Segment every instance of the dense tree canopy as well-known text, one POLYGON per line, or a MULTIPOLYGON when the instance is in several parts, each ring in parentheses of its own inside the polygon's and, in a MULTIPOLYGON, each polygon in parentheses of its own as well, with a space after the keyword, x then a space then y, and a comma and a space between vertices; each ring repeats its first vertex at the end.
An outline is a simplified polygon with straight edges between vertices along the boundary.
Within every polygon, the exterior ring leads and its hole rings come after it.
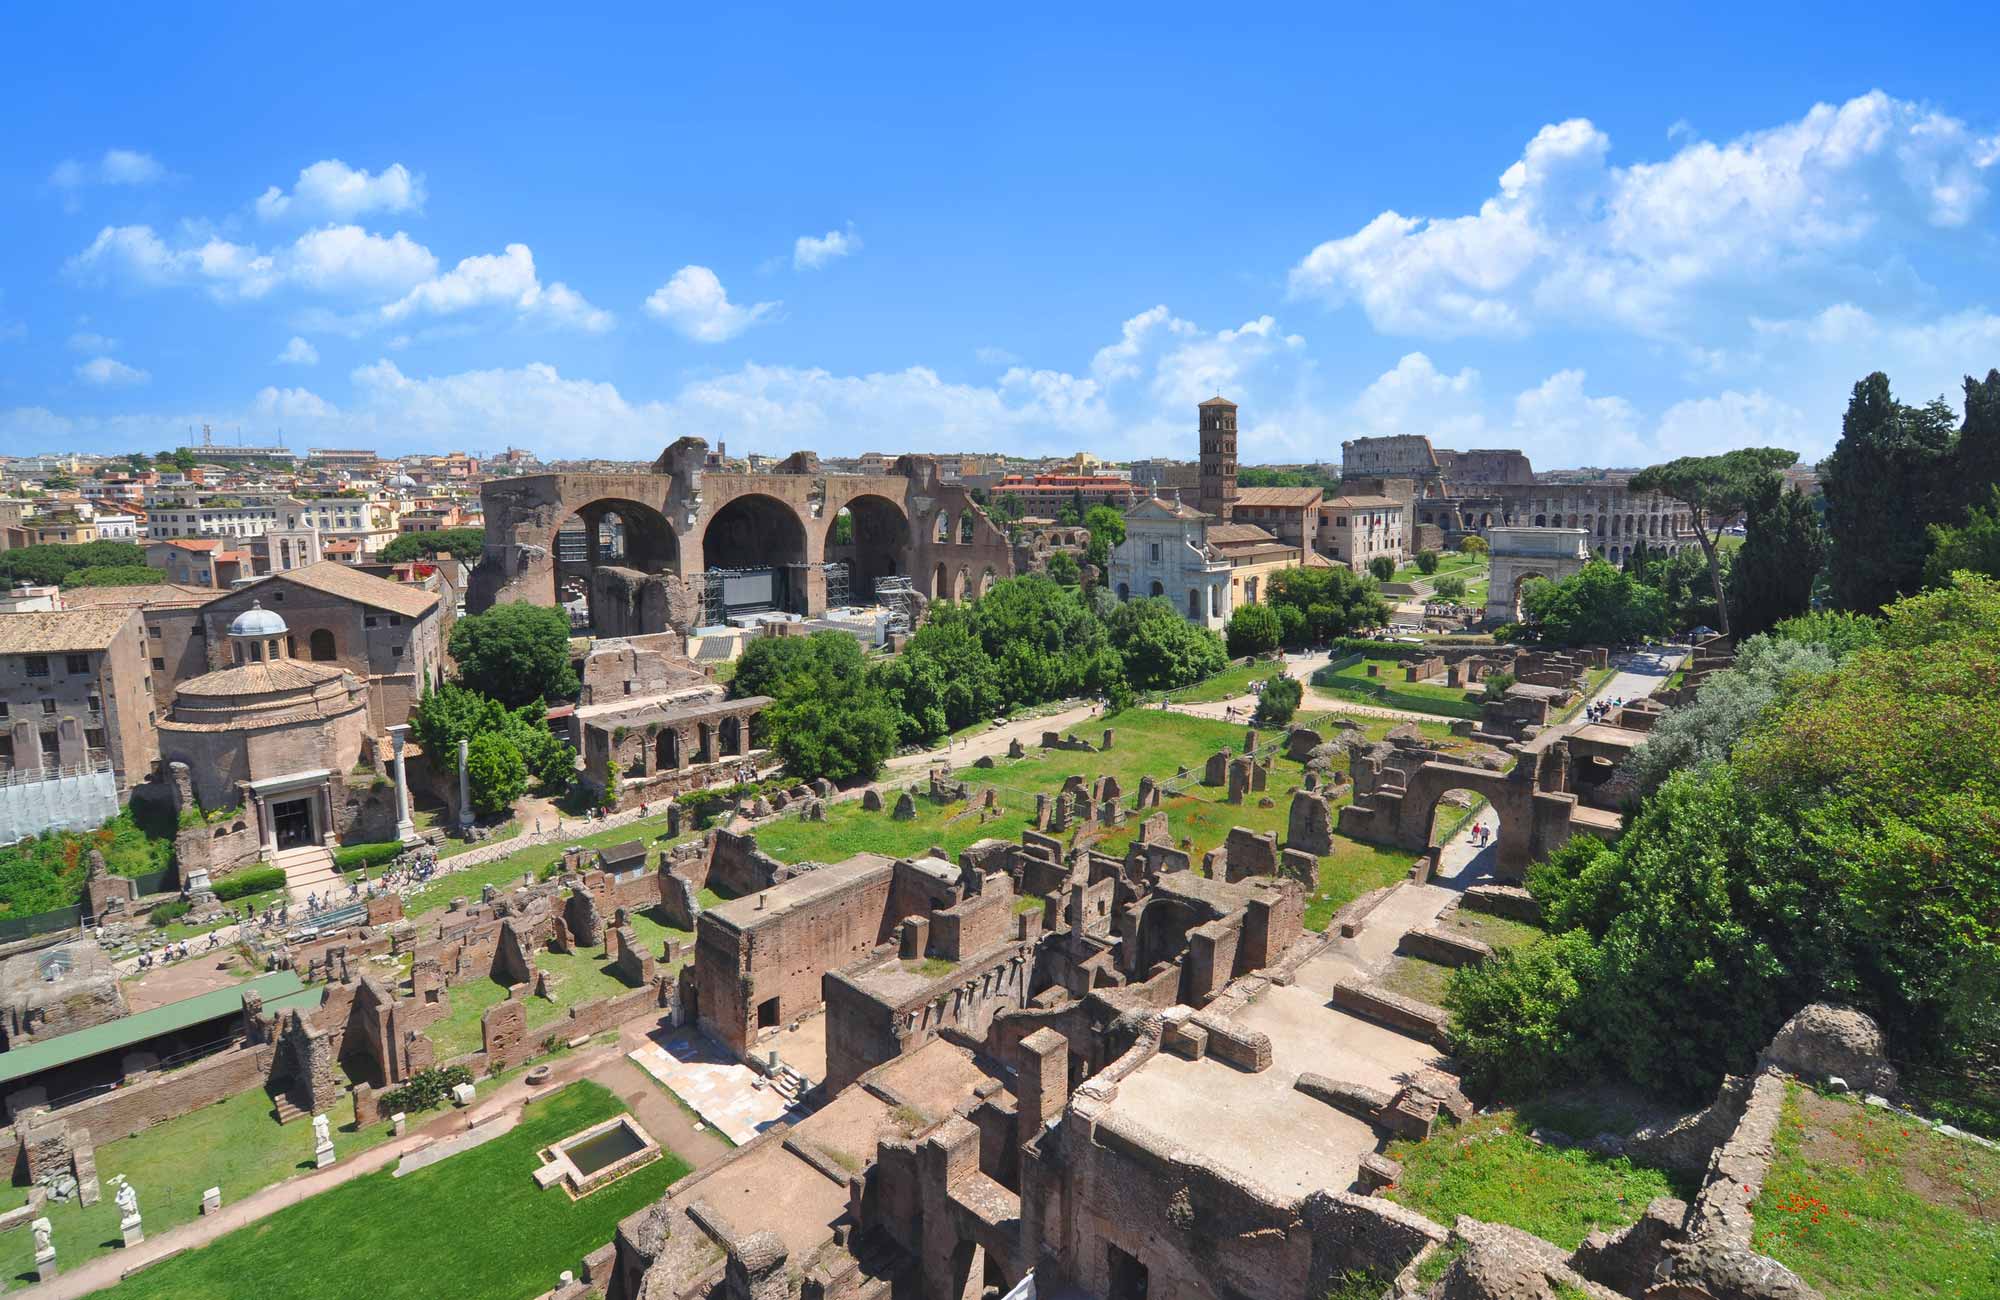
POLYGON ((547 726, 545 707, 537 700, 512 711, 494 699, 456 685, 426 691, 410 717, 411 735, 431 758, 434 771, 450 772, 456 769, 458 743, 486 735, 500 736, 519 755, 525 771, 534 775, 547 793, 558 794, 568 789, 574 778, 576 753, 570 745, 553 734, 547 726))
POLYGON ((1222 640, 1212 631, 1189 623, 1172 601, 1160 596, 1135 600, 1118 605, 1107 621, 1111 643, 1122 659, 1125 678, 1135 691, 1172 689, 1191 684, 1222 670, 1228 660, 1222 640))
POLYGON ((1765 631, 1779 621, 1806 613, 1810 609, 1812 591, 1826 560, 1826 535, 1812 504, 1796 486, 1784 490, 1774 477, 1753 497, 1747 509, 1745 541, 1733 560, 1727 582, 1733 633, 1742 637, 1765 631))
POLYGON ((1123 665, 1110 643, 1105 625, 1088 606, 1078 590, 1032 574, 999 582, 974 605, 973 626, 995 667, 997 688, 1004 708, 1075 696, 1103 694, 1123 678, 1123 665))
POLYGON ((1734 664, 1707 677, 1693 702, 1671 710, 1655 724, 1629 763, 1645 790, 1657 788, 1676 770, 1726 760, 1737 742, 1777 698, 1788 682, 1803 675, 1831 672, 1840 657, 1837 651, 1795 640, 1756 635, 1740 645, 1734 664))
POLYGON ((452 629, 448 648, 458 667, 461 684, 512 708, 537 700, 560 701, 574 696, 580 688, 569 654, 570 625, 564 610, 519 602, 499 604, 482 613, 459 618, 452 629))
POLYGON ((2000 485, 1995 485, 1984 509, 1977 505, 1968 509, 1963 524, 1953 527, 1932 524, 1929 532, 1931 550, 1924 567, 1924 580, 1927 586, 1947 586, 1954 572, 1967 571, 2000 578, 2000 485))
POLYGON ((1953 491, 1948 487, 1957 421, 1942 399, 1915 408, 1894 399, 1888 377, 1878 372, 1856 383, 1833 454, 1820 464, 1821 488, 1827 504, 1826 522, 1830 537, 1829 575, 1832 598, 1841 607, 1869 614, 1921 585, 1930 523, 1954 522, 1962 516, 1949 507, 1953 491))
POLYGON ((64 579, 63 586, 71 588, 128 586, 148 585, 161 582, 165 576, 162 571, 142 564, 97 566, 72 570, 64 579))
POLYGON ((1226 644, 1229 655, 1237 657, 1266 654, 1276 649, 1280 643, 1282 625, 1279 616, 1271 606, 1246 604, 1236 608, 1229 619, 1226 630, 1226 644))
POLYGON ((1534 582, 1524 586, 1522 598, 1526 619, 1543 641, 1561 645, 1611 645, 1632 643, 1665 631, 1665 604, 1662 594, 1602 560, 1593 560, 1575 575, 1561 581, 1534 582))
MULTIPOLYGON (((86 543, 36 545, 0 552, 0 584, 72 585, 72 575, 87 569, 143 567, 146 561, 141 546, 121 541, 95 541, 86 543)), ((155 571, 151 581, 160 581, 160 575, 155 571)))
POLYGON ((1086 555, 1088 561, 1103 570, 1108 564, 1110 550, 1125 540, 1127 530, 1122 513, 1108 506, 1098 505, 1090 508, 1083 520, 1091 535, 1086 555))
MULTIPOLYGON (((838 782, 872 779, 895 748, 903 726, 900 713, 879 681, 868 672, 860 644, 845 632, 827 631, 804 637, 766 637, 756 640, 745 653, 730 688, 733 696, 767 695, 773 699, 763 718, 763 731, 791 774, 802 779, 826 778, 838 782)), ((933 617, 951 618, 940 608, 933 617)))
POLYGON ((406 533, 392 540, 383 550, 380 559, 392 563, 401 563, 446 553, 469 565, 477 563, 483 553, 484 531, 480 528, 455 528, 429 532, 406 533))
POLYGON ((1712 598, 1717 606, 1719 630, 1730 632, 1716 530, 1720 522, 1741 515, 1777 478, 1778 472, 1796 463, 1797 453, 1777 448, 1741 448, 1717 455, 1684 457, 1643 470, 1629 481, 1628 490, 1635 494, 1659 493, 1688 507, 1691 524, 1708 564, 1712 598))
POLYGON ((2000 1044, 1993 1008, 2000 986, 2000 821, 2000 703, 2000 583, 1967 574, 1950 587, 1891 604, 1876 643, 1853 650, 1831 670, 1790 676, 1724 759, 1679 769, 1641 805, 1615 846, 1579 836, 1529 874, 1551 932, 1570 932, 1568 958, 1528 971, 1520 961, 1455 974, 1447 998, 1459 1020, 1459 1047, 1477 1073, 1512 1081, 1519 1062, 1558 1056, 1569 1076, 1600 1065, 1642 1083, 1700 1097, 1712 1091, 1722 1072, 1743 1072, 1785 1017, 1816 998, 1848 1002, 1873 1014, 1891 1036, 1892 1054, 1916 1062, 1992 1054, 2000 1044))
POLYGON ((469 745, 466 768, 472 803, 479 814, 488 817, 505 817, 527 790, 527 769, 521 753, 502 734, 487 732, 472 737, 469 745))
POLYGON ((1289 644, 1323 641, 1387 623, 1390 617, 1389 607, 1374 579, 1355 573, 1343 566, 1291 568, 1272 575, 1267 585, 1266 600, 1285 619, 1284 608, 1296 608, 1304 621, 1294 626, 1288 619, 1280 630, 1289 644))
POLYGON ((877 670, 877 681, 899 713, 902 738, 905 743, 933 743, 948 733, 999 713, 1003 707, 996 669, 977 633, 969 607, 947 604, 934 607, 924 625, 911 637, 901 652, 877 670))

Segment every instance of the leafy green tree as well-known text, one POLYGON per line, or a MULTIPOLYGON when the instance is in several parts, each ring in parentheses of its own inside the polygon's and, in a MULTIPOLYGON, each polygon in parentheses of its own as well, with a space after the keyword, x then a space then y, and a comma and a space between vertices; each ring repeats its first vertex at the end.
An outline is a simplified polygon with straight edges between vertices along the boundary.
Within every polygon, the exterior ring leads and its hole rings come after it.
POLYGON ((1706 678, 1693 702, 1671 710, 1655 724, 1630 760, 1630 769, 1645 791, 1655 789, 1676 770, 1727 759, 1737 742, 1776 700, 1787 684, 1800 676, 1830 672, 1838 662, 1838 654, 1820 646, 1759 635, 1742 642, 1733 665, 1706 678))
POLYGON ((1837 657, 1844 657, 1852 651, 1877 644, 1880 638, 1881 621, 1873 617, 1848 611, 1821 610, 1780 621, 1770 631, 1773 638, 1821 647, 1837 657))
POLYGON ((184 447, 161 451, 155 454, 155 464, 183 473, 191 472, 199 462, 191 449, 184 447))
POLYGON ((1124 602, 1115 609, 1107 621, 1110 643, 1123 660, 1125 680, 1137 691, 1171 689, 1191 684, 1222 670, 1228 663, 1222 640, 1212 631, 1186 621, 1173 602, 1161 596, 1124 602))
POLYGON ((482 613, 459 618, 451 631, 448 648, 459 669, 459 681, 467 687, 513 708, 534 700, 559 701, 573 697, 581 687, 570 662, 568 617, 561 609, 516 602, 497 605, 482 613))
POLYGON ((929 617, 897 655, 876 670, 876 680, 898 712, 903 741, 930 744, 950 732, 998 713, 1003 705, 994 665, 979 637, 968 607, 947 604, 933 607, 929 617))
POLYGON ((1964 382, 1964 418, 1953 453, 1950 480, 1951 495, 1945 504, 1943 523, 1962 518, 1964 511, 1987 504, 1990 489, 2000 486, 2000 370, 1990 370, 1984 382, 1967 375, 1964 382))
POLYGON ((77 489, 78 483, 75 477, 67 473, 58 471, 45 476, 43 480, 43 487, 50 491, 68 491, 77 489))
POLYGON ((1744 448, 1712 456, 1683 457, 1643 470, 1629 481, 1628 490, 1635 494, 1658 493, 1687 507, 1692 528, 1708 562, 1711 590, 1717 608, 1720 631, 1727 634, 1730 630, 1717 542, 1719 523, 1743 514, 1780 472, 1797 462, 1797 453, 1780 448, 1744 448))
POLYGON ((1774 477, 1762 485, 1747 509, 1745 541, 1730 565, 1729 584, 1732 626, 1739 638, 1763 632, 1782 620, 1808 612, 1814 584, 1826 560, 1825 530, 1810 502, 1796 486, 1785 490, 1774 477))
POLYGON ((1092 506, 1085 516, 1084 523, 1091 534, 1086 556, 1090 563, 1103 570, 1108 564, 1110 550, 1125 540, 1127 530, 1123 516, 1117 510, 1105 505, 1092 506))
MULTIPOLYGON (((5 584, 66 585, 71 574, 84 569, 144 566, 144 549, 132 543, 105 540, 85 543, 59 544, 42 544, 0 552, 0 578, 5 584)), ((161 580, 156 572, 151 581, 161 580)))
POLYGON ((510 814, 515 803, 525 795, 527 787, 527 768, 519 751, 503 734, 487 731, 472 738, 467 754, 467 771, 473 806, 482 816, 499 817, 510 814))
POLYGON ((1967 511, 1964 524, 1954 527, 1932 525, 1929 531, 1931 551, 1925 563, 1924 578, 1926 586, 1937 587, 1949 585, 1955 572, 1966 571, 2000 577, 2000 483, 1992 488, 1988 508, 1972 507, 1967 511))
POLYGON ((1522 600, 1527 617, 1545 641, 1562 645, 1613 645, 1634 642, 1665 631, 1665 605, 1659 592, 1636 581, 1632 576, 1600 560, 1593 560, 1576 574, 1560 582, 1546 581, 1530 583, 1523 588, 1522 600))
POLYGON ((1296 679, 1281 673, 1266 680, 1259 694, 1259 700, 1255 712, 1255 719, 1260 725, 1277 726, 1288 724, 1294 716, 1302 698, 1302 684, 1296 679))
POLYGON ((141 564, 88 567, 73 570, 64 578, 63 585, 68 588, 129 586, 148 585, 161 582, 165 576, 162 571, 141 564))
POLYGON ((1465 579, 1454 574, 1438 579, 1433 585, 1434 593, 1441 600, 1455 602, 1464 598, 1468 589, 1465 579))
POLYGON ((1949 505, 1956 420, 1942 399, 1915 408, 1894 399, 1888 378, 1879 371, 1856 383, 1833 454, 1820 465, 1821 488, 1826 501, 1831 595, 1839 607, 1872 614, 1898 596, 1919 589, 1930 541, 1927 526, 1961 517, 1949 505))
MULTIPOLYGON (((1664 549, 1635 547, 1623 570, 1636 582, 1658 590, 1663 598, 1667 630, 1684 630, 1701 626, 1716 627, 1720 620, 1709 580, 1710 571, 1705 557, 1693 547, 1670 553, 1664 549)), ((1731 585, 1735 560, 1740 550, 1720 550, 1718 558, 1726 589, 1731 585)))
POLYGON ((457 744, 484 732, 504 731, 506 710, 498 702, 469 689, 448 683, 424 692, 410 718, 411 734, 439 770, 455 769, 457 744))
POLYGON ((850 510, 843 508, 836 516, 832 532, 831 543, 837 546, 852 545, 854 537, 854 519, 850 510))
POLYGON ((1000 581, 973 606, 975 629, 995 667, 1000 696, 1009 711, 1020 705, 1106 692, 1123 680, 1123 662, 1111 646, 1105 625, 1091 610, 1079 590, 1036 574, 1000 581))
POLYGON ((154 464, 153 460, 142 453, 131 453, 126 458, 127 470, 134 475, 143 474, 150 471, 154 464))
POLYGON ((1416 566, 1422 574, 1427 576, 1436 573, 1441 563, 1441 558, 1438 552, 1434 550, 1426 549, 1418 552, 1415 558, 1416 566))
POLYGON ((825 778, 839 782, 872 778, 897 744, 902 727, 901 715, 876 676, 870 674, 859 641, 844 632, 826 631, 803 637, 766 637, 754 641, 741 660, 730 690, 735 698, 766 695, 774 701, 764 712, 763 727, 773 749, 784 759, 788 770, 801 779, 825 778))
POLYGON ((1267 586, 1266 603, 1281 611, 1288 606, 1295 608, 1305 617, 1303 635, 1295 635, 1281 622, 1281 637, 1289 644, 1299 644, 1306 640, 1324 640, 1388 622, 1390 610, 1374 581, 1343 566, 1301 567, 1274 573, 1267 586))
POLYGON ((1491 959, 1453 974, 1446 997, 1453 1012, 1451 1039, 1454 1052, 1471 1067, 1466 1081, 1484 1093, 1503 1088, 1528 1094, 1586 1072, 1592 1064, 1593 1044, 1585 1029, 1582 1012, 1586 990, 1593 986, 1602 957, 1589 936, 1579 931, 1521 947, 1499 949, 1491 959))
POLYGON ((1059 584, 1070 587, 1078 586, 1081 579, 1081 570, 1075 555, 1065 550, 1059 550, 1051 554, 1047 562, 1047 576, 1059 584))
POLYGON ((384 547, 380 559, 390 563, 402 563, 447 553, 465 564, 476 564, 483 554, 484 530, 479 528, 456 528, 429 532, 402 534, 384 547))
POLYGON ((1393 559, 1388 556, 1375 556, 1368 561, 1368 571, 1379 582, 1387 582, 1393 579, 1397 567, 1393 559))
POLYGON ((1276 612, 1268 605, 1253 604, 1236 607, 1227 625, 1226 640, 1228 652, 1233 658, 1266 654, 1276 649, 1280 643, 1282 626, 1276 612))
POLYGON ((1298 648, 1307 644, 1310 633, 1310 623, 1306 611, 1297 605, 1287 603, 1271 605, 1280 619, 1280 641, 1284 646, 1298 648))
POLYGON ((1486 539, 1475 534, 1469 534, 1460 539, 1457 545, 1458 550, 1463 554, 1472 555, 1485 555, 1489 553, 1489 546, 1486 539))

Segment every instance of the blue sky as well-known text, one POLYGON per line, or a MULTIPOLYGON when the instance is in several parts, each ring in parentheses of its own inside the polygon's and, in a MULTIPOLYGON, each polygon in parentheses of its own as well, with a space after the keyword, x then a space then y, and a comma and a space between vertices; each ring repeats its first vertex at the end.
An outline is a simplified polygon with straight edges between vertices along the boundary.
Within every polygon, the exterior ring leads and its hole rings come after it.
POLYGON ((1194 403, 1218 388, 1243 404, 1244 460, 1336 459, 1343 437, 1423 432, 1446 446, 1523 446, 1540 466, 1629 463, 1753 442, 1827 451, 1853 380, 1884 368, 1909 400, 1957 391, 1960 375, 2000 365, 1999 113, 1976 10, 1595 7, 1528 21, 1488 7, 1387 16, 1313 6, 1076 8, 774 9, 603 17, 490 5, 400 11, 372 21, 295 7, 203 8, 190 20, 11 9, 0 22, 14 104, 0 137, 0 447, 157 448, 200 423, 295 445, 494 449, 513 442, 552 456, 646 456, 690 432, 746 450, 986 449, 1192 455, 1194 403))

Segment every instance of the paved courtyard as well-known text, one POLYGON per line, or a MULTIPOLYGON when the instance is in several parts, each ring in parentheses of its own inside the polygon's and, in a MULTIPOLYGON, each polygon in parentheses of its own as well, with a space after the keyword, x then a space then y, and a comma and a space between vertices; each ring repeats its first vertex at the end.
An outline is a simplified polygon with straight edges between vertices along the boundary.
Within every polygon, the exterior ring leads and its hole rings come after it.
POLYGON ((648 1035, 651 1042, 630 1052, 630 1058, 696 1110, 704 1121, 722 1131, 732 1141, 742 1146, 779 1121, 800 1119, 806 1112, 769 1086, 758 1086, 762 1077, 694 1029, 662 1029, 648 1035))

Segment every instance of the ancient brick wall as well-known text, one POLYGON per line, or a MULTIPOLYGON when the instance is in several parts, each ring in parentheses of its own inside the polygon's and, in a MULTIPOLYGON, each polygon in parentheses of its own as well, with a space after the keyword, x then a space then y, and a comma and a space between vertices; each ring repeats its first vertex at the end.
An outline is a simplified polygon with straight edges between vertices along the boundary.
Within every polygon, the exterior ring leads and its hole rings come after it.
MULTIPOLYGON (((95 1144, 100 1146, 210 1105, 264 1083, 270 1071, 274 1048, 269 1043, 256 1046, 229 1050, 172 1071, 61 1109, 55 1114, 74 1128, 88 1129, 95 1144)), ((0 1168, 12 1168, 18 1152, 12 1129, 0 1130, 0 1168)))

